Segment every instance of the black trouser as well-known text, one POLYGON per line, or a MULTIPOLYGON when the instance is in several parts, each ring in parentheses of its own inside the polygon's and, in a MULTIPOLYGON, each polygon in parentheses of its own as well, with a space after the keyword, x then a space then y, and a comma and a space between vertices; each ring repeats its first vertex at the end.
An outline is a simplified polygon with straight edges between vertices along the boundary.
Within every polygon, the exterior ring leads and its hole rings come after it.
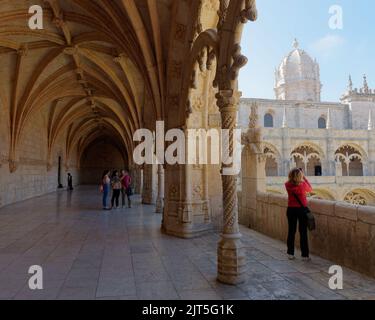
POLYGON ((287 211, 288 223, 288 238, 287 242, 288 250, 288 254, 294 255, 295 236, 297 229, 297 221, 298 221, 300 237, 300 244, 302 255, 302 257, 309 257, 308 235, 308 231, 307 224, 308 223, 307 216, 303 208, 293 208, 289 207, 287 211))
POLYGON ((128 201, 128 206, 130 209, 131 205, 131 200, 129 195, 126 189, 124 188, 121 189, 122 201, 122 205, 124 208, 125 204, 125 196, 127 197, 128 201))
POLYGON ((116 207, 119 207, 119 203, 120 189, 113 189, 112 198, 111 203, 113 208, 115 201, 116 203, 116 207))

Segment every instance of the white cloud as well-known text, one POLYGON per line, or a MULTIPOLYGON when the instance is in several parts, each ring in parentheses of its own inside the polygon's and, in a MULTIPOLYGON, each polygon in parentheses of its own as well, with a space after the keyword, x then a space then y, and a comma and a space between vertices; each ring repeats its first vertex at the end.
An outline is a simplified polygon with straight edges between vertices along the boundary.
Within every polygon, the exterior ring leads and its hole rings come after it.
POLYGON ((343 37, 336 35, 329 34, 319 39, 311 45, 311 49, 317 54, 323 56, 329 56, 331 55, 345 43, 345 39, 343 37))

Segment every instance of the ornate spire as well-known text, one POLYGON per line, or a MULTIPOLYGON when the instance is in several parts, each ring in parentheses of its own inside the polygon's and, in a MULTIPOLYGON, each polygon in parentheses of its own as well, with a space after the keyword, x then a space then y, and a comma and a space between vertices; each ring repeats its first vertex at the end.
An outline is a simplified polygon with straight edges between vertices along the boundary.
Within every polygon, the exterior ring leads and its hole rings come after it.
POLYGON ((369 89, 367 81, 367 77, 365 74, 363 77, 363 91, 366 95, 367 94, 369 93, 369 89))
POLYGON ((373 126, 372 115, 372 111, 370 108, 369 113, 368 125, 368 129, 369 131, 373 130, 373 126))
POLYGON ((249 119, 249 128, 253 128, 252 129, 260 127, 258 122, 259 118, 258 110, 258 106, 256 102, 254 102, 251 106, 251 111, 249 119))
POLYGON ((349 75, 349 78, 348 89, 351 93, 353 90, 353 84, 351 75, 349 75))
POLYGON ((331 112, 329 107, 327 113, 326 129, 330 129, 332 128, 331 123, 331 112))
POLYGON ((300 48, 299 47, 299 43, 297 39, 295 38, 293 43, 293 47, 296 49, 300 48))
POLYGON ((283 115, 282 128, 287 128, 288 124, 287 126, 287 110, 285 105, 283 115))

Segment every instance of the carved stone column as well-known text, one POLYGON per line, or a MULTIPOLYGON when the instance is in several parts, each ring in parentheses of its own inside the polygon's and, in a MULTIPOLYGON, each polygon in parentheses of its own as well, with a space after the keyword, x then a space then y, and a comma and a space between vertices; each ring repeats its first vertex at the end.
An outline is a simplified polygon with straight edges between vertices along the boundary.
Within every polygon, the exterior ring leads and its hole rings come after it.
POLYGON ((156 169, 156 165, 150 164, 146 164, 144 165, 143 178, 142 203, 145 204, 155 204, 156 200, 156 169))
MULTIPOLYGON (((195 164, 187 164, 165 165, 165 190, 164 209, 162 230, 167 234, 183 238, 193 238, 204 234, 212 230, 208 200, 206 199, 207 193, 202 185, 203 179, 202 166, 195 164)), ((183 128, 185 133, 183 139, 185 139, 185 151, 189 148, 188 130, 188 125, 183 128)), ((188 158, 188 150, 187 152, 186 159, 188 158)))
MULTIPOLYGON (((241 235, 239 231, 238 216, 237 181, 237 175, 233 174, 228 174, 228 170, 231 166, 223 164, 222 169, 223 205, 223 230, 220 241, 218 245, 218 281, 229 284, 237 284, 245 281, 246 267, 246 262, 245 249, 241 241, 241 235)), ((222 121, 222 129, 230 130, 229 140, 226 144, 223 140, 223 150, 229 150, 229 155, 233 157, 234 151, 234 144, 233 137, 237 122, 237 107, 238 99, 232 90, 222 90, 216 95, 217 99, 217 103, 220 109, 222 121)))
POLYGON ((335 164, 335 176, 338 177, 342 177, 343 175, 343 170, 341 161, 336 161, 335 164))
POLYGON ((134 193, 137 194, 141 194, 142 192, 142 169, 140 166, 136 165, 134 165, 134 166, 131 170, 131 174, 133 181, 134 189, 134 193))
POLYGON ((251 228, 253 222, 256 216, 257 206, 257 196, 258 192, 266 192, 266 163, 267 157, 264 153, 263 138, 263 133, 258 121, 259 117, 258 112, 258 107, 255 103, 251 108, 251 112, 249 126, 247 132, 242 134, 242 143, 244 147, 242 154, 242 159, 241 163, 242 169, 242 194, 241 215, 239 219, 240 223, 251 228))
POLYGON ((163 165, 159 164, 157 173, 158 175, 158 192, 156 202, 156 208, 155 212, 157 213, 161 213, 163 212, 164 204, 164 170, 163 165))

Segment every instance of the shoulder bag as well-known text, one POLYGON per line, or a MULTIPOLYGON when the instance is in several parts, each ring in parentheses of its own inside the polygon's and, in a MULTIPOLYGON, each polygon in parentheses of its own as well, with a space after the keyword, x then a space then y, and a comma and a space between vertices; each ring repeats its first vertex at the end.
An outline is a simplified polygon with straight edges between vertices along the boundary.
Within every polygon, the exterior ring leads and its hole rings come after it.
POLYGON ((316 225, 314 216, 309 208, 303 205, 303 204, 299 198, 296 193, 293 193, 293 195, 297 201, 303 209, 307 217, 307 225, 309 230, 312 231, 316 229, 316 225))

